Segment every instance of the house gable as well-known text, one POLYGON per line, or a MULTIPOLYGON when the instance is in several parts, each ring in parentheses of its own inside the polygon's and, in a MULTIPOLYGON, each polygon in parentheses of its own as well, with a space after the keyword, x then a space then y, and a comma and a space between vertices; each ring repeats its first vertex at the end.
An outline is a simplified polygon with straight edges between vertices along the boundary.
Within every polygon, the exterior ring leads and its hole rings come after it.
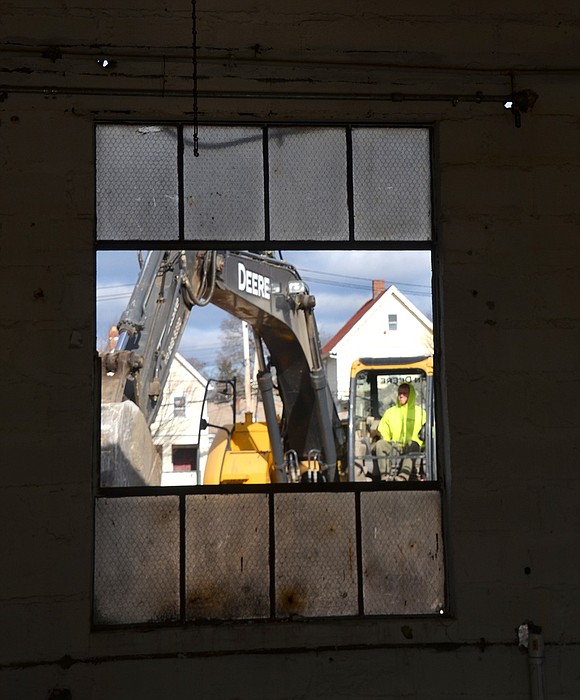
POLYGON ((362 356, 414 356, 432 353, 432 341, 433 327, 432 322, 393 285, 378 292, 355 313, 322 349, 325 365, 331 388, 336 392, 337 398, 344 399, 348 396, 350 372, 350 368, 354 360, 362 356), (390 327, 389 315, 395 327, 390 327))
POLYGON ((189 485, 201 482, 203 469, 209 446, 209 438, 207 430, 199 431, 202 404, 207 380, 180 354, 176 353, 171 366, 161 399, 162 403, 155 421, 151 427, 153 438, 162 459, 162 485, 189 485), (187 448, 195 449, 197 453, 197 471, 175 474, 173 460, 174 451, 187 448))

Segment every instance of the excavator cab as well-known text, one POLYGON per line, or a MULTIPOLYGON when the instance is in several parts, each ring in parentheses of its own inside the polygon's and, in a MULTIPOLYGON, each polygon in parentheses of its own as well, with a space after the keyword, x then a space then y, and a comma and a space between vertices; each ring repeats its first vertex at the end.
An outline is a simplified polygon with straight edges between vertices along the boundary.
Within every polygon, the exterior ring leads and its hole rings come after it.
POLYGON ((421 356, 408 358, 359 358, 353 364, 351 370, 348 425, 350 481, 384 480, 414 480, 431 481, 437 479, 435 456, 435 434, 433 392, 433 356, 421 356), (420 432, 420 446, 409 451, 403 446, 393 444, 386 455, 377 455, 375 448, 380 436, 377 431, 380 420, 387 409, 396 404, 398 387, 402 384, 408 384, 414 388, 415 404, 424 409, 425 423, 420 432))

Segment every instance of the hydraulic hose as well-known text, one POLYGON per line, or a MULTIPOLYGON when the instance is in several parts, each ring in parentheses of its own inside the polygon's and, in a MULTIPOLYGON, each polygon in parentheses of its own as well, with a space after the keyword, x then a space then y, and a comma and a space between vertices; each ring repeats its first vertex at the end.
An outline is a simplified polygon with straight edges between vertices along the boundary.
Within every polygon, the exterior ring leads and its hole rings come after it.
POLYGON ((196 271, 195 265, 191 271, 188 271, 189 262, 185 251, 181 251, 179 261, 182 277, 184 300, 189 307, 196 306, 202 307, 208 305, 211 301, 215 287, 216 279, 216 251, 206 251, 203 261, 203 265, 200 271, 196 271), (195 290, 189 275, 194 273, 198 274, 197 284, 198 291, 195 290))

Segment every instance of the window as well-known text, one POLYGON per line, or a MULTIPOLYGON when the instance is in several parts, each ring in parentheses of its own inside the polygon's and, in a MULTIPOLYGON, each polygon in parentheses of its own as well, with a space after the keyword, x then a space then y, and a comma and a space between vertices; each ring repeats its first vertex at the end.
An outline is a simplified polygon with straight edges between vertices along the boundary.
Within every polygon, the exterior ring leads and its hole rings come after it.
MULTIPOLYGON (((411 357, 397 366, 348 366, 354 400, 341 416, 313 357, 321 349, 313 314, 322 308, 322 294, 314 302, 304 278, 289 260, 303 251, 316 273, 316 259, 325 258, 329 269, 321 284, 335 277, 348 289, 345 276, 362 255, 367 264, 380 255, 422 257, 429 268, 434 246, 431 225, 430 135, 429 129, 355 126, 200 126, 200 158, 192 156, 192 128, 185 124, 136 125, 98 124, 96 134, 97 256, 150 248, 140 265, 143 283, 134 286, 139 301, 126 307, 148 319, 160 318, 159 328, 126 313, 114 356, 103 353, 100 476, 96 507, 94 623, 98 625, 229 619, 269 619, 406 614, 438 615, 446 609, 441 516, 442 484, 435 446, 433 372, 412 366, 411 357), (211 429, 215 437, 209 454, 173 443, 173 469, 196 465, 204 486, 175 488, 150 486, 150 473, 132 474, 131 452, 114 450, 119 434, 134 431, 141 448, 163 397, 163 386, 192 308, 209 301, 255 328, 253 352, 247 354, 243 367, 258 367, 265 422, 253 422, 252 382, 243 371, 237 382, 219 376, 198 406, 198 422, 190 428, 194 436, 211 429), (430 419, 407 479, 397 481, 407 467, 401 463, 373 478, 372 420, 391 403, 396 404, 392 388, 404 379, 413 386, 415 402, 430 419), (221 414, 207 417, 206 400, 214 395, 221 414), (271 396, 272 385, 279 389, 284 412, 271 396), (220 603, 203 591, 220 589, 220 603), (212 469, 211 452, 221 457, 212 469)), ((173 411, 185 411, 185 397, 175 397, 173 411)), ((367 363, 371 340, 365 341, 359 359, 367 363)), ((396 330, 399 318, 390 313, 389 330, 396 330)), ((375 355, 388 359, 390 349, 380 348, 375 355)), ((388 280, 402 287, 414 280, 388 280)))
POLYGON ((186 396, 174 396, 174 417, 185 417, 186 413, 186 396))
POLYGON ((283 242, 308 241, 334 245, 347 242, 393 244, 409 243, 412 249, 423 243, 426 250, 432 242, 431 222, 430 131, 425 128, 392 128, 317 126, 199 126, 199 158, 193 156, 193 128, 186 125, 146 125, 101 124, 96 130, 97 242, 101 248, 106 241, 117 243, 135 241, 141 248, 146 241, 180 244, 189 241, 253 242, 257 246, 275 240, 284 249, 283 242))
POLYGON ((195 471, 197 468, 197 448, 194 446, 174 446, 172 448, 172 457, 173 471, 179 472, 188 471, 195 471))

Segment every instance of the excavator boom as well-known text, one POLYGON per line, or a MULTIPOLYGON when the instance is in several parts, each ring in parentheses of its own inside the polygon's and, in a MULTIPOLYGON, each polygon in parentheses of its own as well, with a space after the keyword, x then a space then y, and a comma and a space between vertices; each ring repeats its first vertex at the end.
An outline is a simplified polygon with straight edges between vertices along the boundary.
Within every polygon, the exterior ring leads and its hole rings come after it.
POLYGON ((314 314, 315 299, 294 267, 268 253, 254 253, 247 251, 181 251, 151 251, 144 264, 130 301, 118 324, 119 338, 116 348, 103 356, 103 397, 106 404, 129 399, 137 406, 149 426, 154 421, 172 361, 192 308, 212 304, 246 322, 253 330, 259 366, 257 376, 264 406, 271 458, 270 480, 286 481, 288 453, 296 455, 299 462, 305 463, 314 457, 325 480, 337 481, 347 444, 322 365, 320 342, 314 314), (273 400, 274 380, 283 406, 283 417, 278 421, 273 400))

